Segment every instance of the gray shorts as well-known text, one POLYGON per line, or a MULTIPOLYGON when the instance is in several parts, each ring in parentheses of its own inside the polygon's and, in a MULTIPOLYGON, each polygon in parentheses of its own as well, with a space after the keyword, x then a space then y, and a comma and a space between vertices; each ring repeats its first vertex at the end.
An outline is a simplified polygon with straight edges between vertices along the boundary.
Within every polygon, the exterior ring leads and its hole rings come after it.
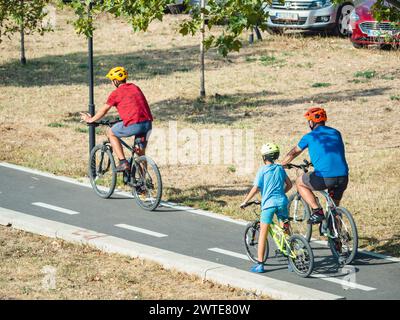
POLYGON ((129 125, 128 126, 124 126, 122 121, 112 126, 112 131, 115 136, 119 138, 135 136, 135 141, 139 144, 140 148, 145 148, 151 132, 152 128, 152 121, 146 121, 129 125))
POLYGON ((317 176, 314 172, 308 172, 303 175, 302 178, 303 183, 312 190, 328 190, 328 192, 334 201, 335 200, 340 201, 342 197, 344 192, 347 188, 348 182, 348 176, 326 178, 317 176))

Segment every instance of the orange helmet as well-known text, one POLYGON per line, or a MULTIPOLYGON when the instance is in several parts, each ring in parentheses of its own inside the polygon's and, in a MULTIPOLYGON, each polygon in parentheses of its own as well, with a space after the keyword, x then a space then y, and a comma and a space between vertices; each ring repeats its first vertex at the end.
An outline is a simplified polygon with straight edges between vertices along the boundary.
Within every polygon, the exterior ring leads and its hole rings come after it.
POLYGON ((315 123, 323 122, 327 121, 327 116, 326 112, 323 108, 317 107, 312 107, 314 108, 309 108, 305 114, 304 115, 307 120, 310 120, 314 122, 315 123))

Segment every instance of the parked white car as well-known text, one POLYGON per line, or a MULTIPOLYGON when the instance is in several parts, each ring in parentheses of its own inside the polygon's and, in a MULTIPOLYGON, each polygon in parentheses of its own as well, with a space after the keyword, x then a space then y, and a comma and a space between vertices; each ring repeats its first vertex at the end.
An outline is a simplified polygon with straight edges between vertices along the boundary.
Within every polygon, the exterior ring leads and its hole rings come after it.
POLYGON ((346 1, 339 5, 335 5, 329 0, 287 0, 281 1, 277 0, 273 0, 271 5, 267 5, 266 9, 269 14, 267 25, 269 30, 273 33, 280 33, 287 29, 300 29, 305 30, 326 31, 341 36, 349 36, 349 27, 350 15, 354 8, 354 1, 346 1))

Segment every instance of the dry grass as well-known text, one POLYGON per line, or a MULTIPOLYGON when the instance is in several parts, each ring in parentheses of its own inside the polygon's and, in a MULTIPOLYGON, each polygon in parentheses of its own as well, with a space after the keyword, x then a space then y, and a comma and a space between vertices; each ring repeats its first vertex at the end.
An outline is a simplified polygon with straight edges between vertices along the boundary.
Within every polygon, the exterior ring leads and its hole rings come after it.
MULTIPOLYGON (((184 38, 173 31, 179 16, 168 16, 163 23, 154 23, 147 33, 134 34, 126 24, 103 16, 95 34, 96 104, 103 104, 111 88, 102 77, 113 65, 124 65, 148 98, 156 118, 155 127, 166 128, 169 120, 177 120, 180 128, 236 128, 255 129, 257 148, 265 140, 277 141, 285 154, 308 129, 301 114, 311 105, 322 104, 327 109, 331 125, 341 131, 346 142, 347 156, 351 171, 349 186, 342 204, 354 213, 360 232, 362 247, 400 256, 400 219, 397 213, 399 207, 400 176, 397 159, 400 155, 400 127, 397 120, 400 114, 399 88, 400 82, 400 51, 354 50, 347 39, 305 35, 265 36, 265 41, 246 47, 239 53, 224 60, 211 51, 207 55, 206 89, 209 97, 204 105, 198 101, 198 38, 184 38)), ((18 39, 3 42, 0 46, 0 130, 2 137, 0 144, 0 159, 57 173, 79 177, 85 175, 87 159, 86 135, 77 131, 83 128, 76 120, 76 112, 86 109, 87 101, 85 40, 76 36, 71 26, 64 23, 69 15, 59 14, 57 32, 43 36, 28 36, 28 65, 24 68, 18 65, 18 39), (49 123, 58 123, 64 127, 49 127, 49 123)), ((188 166, 166 165, 161 167, 166 189, 164 198, 238 217, 250 218, 249 213, 244 213, 237 209, 254 175, 239 176, 231 166, 225 165, 218 166, 204 165, 188 166)))
POLYGON ((0 266, 0 299, 125 299, 200 299, 266 299, 266 296, 257 296, 253 293, 226 286, 219 285, 208 281, 202 281, 199 277, 165 269, 159 265, 138 259, 133 259, 114 254, 107 254, 87 246, 75 245, 62 241, 39 236, 9 228, 0 226, 0 258, 2 262, 0 266), (45 274, 42 270, 46 267, 55 268, 55 290, 42 285, 45 274))

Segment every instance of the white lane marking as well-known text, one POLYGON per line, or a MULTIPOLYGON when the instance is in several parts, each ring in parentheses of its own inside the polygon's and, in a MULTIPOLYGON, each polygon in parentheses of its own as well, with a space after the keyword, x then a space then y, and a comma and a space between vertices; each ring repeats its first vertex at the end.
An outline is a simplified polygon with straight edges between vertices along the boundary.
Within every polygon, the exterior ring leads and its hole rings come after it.
MULTIPOLYGON (((388 261, 397 262, 395 263, 400 262, 400 258, 398 258, 382 254, 366 250, 367 249, 358 248, 358 252, 375 257, 379 259, 383 259, 388 261)), ((325 246, 329 246, 328 242, 324 240, 316 240, 313 238, 311 238, 311 242, 314 243, 325 246)))
POLYGON ((79 213, 79 212, 71 210, 56 206, 40 202, 35 202, 31 204, 33 205, 49 209, 55 211, 56 211, 67 214, 72 215, 80 214, 79 213))
POLYGON ((169 269, 174 269, 178 271, 196 275, 202 279, 212 281, 221 284, 229 285, 269 296, 274 299, 302 300, 307 299, 320 300, 345 299, 343 297, 318 290, 271 278, 267 276, 255 274, 229 266, 169 251, 108 235, 104 235, 92 230, 82 229, 78 227, 34 216, 0 207, 0 225, 12 225, 13 228, 53 238, 63 239, 70 242, 87 245, 108 253, 116 253, 130 257, 153 261, 169 269))
POLYGON ((32 177, 34 176, 30 177, 34 180, 39 181, 40 179, 36 177, 32 177))
MULTIPOLYGON (((335 283, 349 288, 362 290, 365 291, 369 291, 376 290, 376 288, 371 287, 363 285, 353 282, 347 281, 341 278, 330 277, 323 274, 312 274, 311 277, 317 278, 326 281, 335 283)), ((210 248, 207 250, 238 258, 249 261, 248 257, 246 255, 231 251, 223 249, 217 248, 210 248)))
POLYGON ((248 259, 247 255, 223 249, 217 248, 210 248, 207 250, 219 253, 230 256, 238 258, 249 261, 249 257, 248 259))
POLYGON ((163 237, 167 237, 168 235, 160 233, 145 229, 129 225, 125 224, 117 224, 114 226, 121 228, 145 234, 156 237, 160 238, 163 237))
MULTIPOLYGON (((70 177, 58 176, 45 172, 34 169, 28 168, 22 166, 11 164, 4 162, 0 162, 0 166, 16 170, 33 174, 57 180, 77 185, 88 188, 92 188, 92 186, 88 183, 81 182, 75 179, 69 178, 70 177)), ((171 202, 167 202, 161 201, 161 205, 179 210, 182 210, 216 219, 226 221, 240 225, 247 225, 248 222, 242 220, 238 220, 219 214, 211 212, 179 205, 171 202)), ((381 254, 365 250, 366 249, 357 250, 367 255, 370 255, 378 258, 395 262, 400 262, 400 258, 396 258, 391 256, 381 254)), ((114 194, 125 196, 128 198, 134 198, 132 195, 126 192, 119 192, 114 194)), ((322 243, 326 246, 326 241, 322 243)), ((320 243, 320 241, 315 241, 316 243, 320 243)))
POLYGON ((311 277, 316 278, 330 282, 342 285, 342 286, 354 289, 357 289, 365 291, 372 291, 377 289, 375 288, 359 284, 355 282, 347 281, 343 279, 338 277, 339 278, 325 276, 324 274, 312 274, 311 277))

